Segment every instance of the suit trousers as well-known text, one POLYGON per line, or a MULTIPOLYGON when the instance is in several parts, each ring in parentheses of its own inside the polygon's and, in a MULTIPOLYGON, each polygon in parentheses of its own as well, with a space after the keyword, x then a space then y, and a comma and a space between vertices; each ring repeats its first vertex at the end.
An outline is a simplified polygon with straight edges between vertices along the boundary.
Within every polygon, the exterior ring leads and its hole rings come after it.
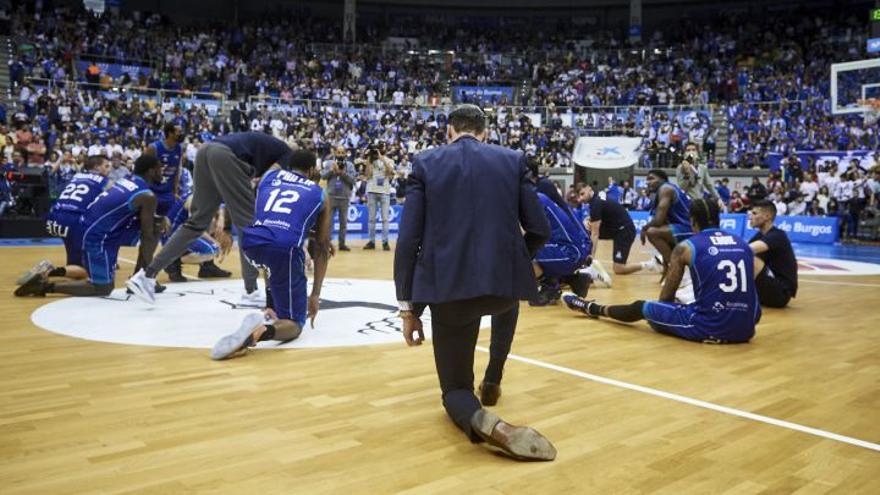
POLYGON ((482 441, 472 430, 470 420, 474 413, 481 409, 481 405, 474 393, 474 353, 479 331, 481 316, 492 315, 492 338, 490 352, 490 362, 486 372, 486 380, 499 384, 503 367, 511 346, 519 313, 519 300, 493 296, 482 296, 477 298, 441 303, 431 304, 432 332, 434 357, 441 388, 443 405, 453 422, 475 443, 482 441))

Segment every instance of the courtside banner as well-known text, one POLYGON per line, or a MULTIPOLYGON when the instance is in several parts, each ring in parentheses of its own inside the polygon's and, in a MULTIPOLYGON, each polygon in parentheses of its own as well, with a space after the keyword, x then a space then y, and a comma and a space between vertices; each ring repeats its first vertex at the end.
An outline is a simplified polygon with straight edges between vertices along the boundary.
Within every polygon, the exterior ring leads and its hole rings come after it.
MULTIPOLYGON (((786 216, 777 216, 775 222, 775 226, 786 233, 791 242, 819 243, 824 244, 832 244, 838 241, 839 233, 839 222, 837 217, 786 216)), ((751 238, 757 231, 746 224, 743 237, 747 240, 751 238)))
MULTIPOLYGON (((347 220, 347 233, 369 233, 369 215, 367 205, 356 204, 349 206, 347 220)), ((398 223, 402 209, 402 205, 392 205, 390 208, 389 225, 389 232, 398 232, 398 223)), ((376 218, 377 216, 376 230, 378 235, 381 236, 382 226, 381 218, 377 207, 376 218)), ((334 215, 333 222, 333 232, 338 232, 339 226, 338 215, 334 215)))
POLYGON ((573 159, 576 164, 587 168, 600 169, 617 169, 632 166, 638 162, 639 155, 638 148, 641 142, 641 138, 620 137, 579 137, 576 142, 573 159))
MULTIPOLYGON (((783 216, 777 216, 775 226, 787 233, 791 242, 804 242, 809 243, 832 244, 838 241, 839 231, 838 217, 783 216)), ((750 239, 757 231, 749 227, 747 214, 720 214, 720 226, 722 230, 735 234, 746 240, 750 239)), ((629 211, 638 232, 646 225, 650 218, 649 212, 641 211, 629 211)))
MULTIPOLYGON (((801 168, 808 171, 811 157, 817 165, 823 165, 823 162, 832 162, 837 163, 839 173, 845 171, 849 168, 851 160, 855 159, 863 169, 868 170, 873 166, 873 161, 872 156, 875 152, 868 150, 854 150, 850 151, 797 151, 795 153, 801 162, 801 168)), ((781 169, 781 162, 784 156, 782 153, 776 153, 772 152, 768 153, 767 164, 772 172, 781 169)))

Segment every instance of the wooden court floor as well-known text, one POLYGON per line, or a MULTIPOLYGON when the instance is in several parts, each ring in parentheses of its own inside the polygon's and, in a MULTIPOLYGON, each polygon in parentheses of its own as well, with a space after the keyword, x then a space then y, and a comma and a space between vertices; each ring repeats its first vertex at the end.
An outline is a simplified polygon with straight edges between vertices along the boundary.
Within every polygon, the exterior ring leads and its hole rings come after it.
MULTIPOLYGON (((870 442, 880 443, 880 277, 803 278, 798 299, 786 310, 765 310, 755 341, 745 346, 715 346, 690 343, 652 333, 644 323, 631 326, 588 320, 558 307, 523 308, 513 354, 535 361, 509 360, 497 413, 510 422, 535 426, 555 443, 559 453, 556 462, 524 464, 501 458, 467 442, 442 411, 429 342, 416 349, 397 344, 362 347, 261 351, 227 362, 211 362, 204 350, 128 346, 75 339, 43 331, 30 322, 30 313, 47 300, 12 298, 13 282, 18 273, 43 257, 61 260, 61 247, 0 248, 0 494, 161 493, 598 493, 747 493, 880 493, 880 451, 592 379, 600 377, 870 442)), ((355 251, 334 258, 329 277, 391 278, 392 253, 355 251)), ((657 275, 616 276, 614 289, 593 289, 590 296, 610 303, 657 297, 657 275)), ((477 376, 481 376, 487 355, 477 352, 477 376)), ((117 278, 118 287, 132 267, 124 264, 117 278)), ((488 332, 482 333, 479 345, 488 345, 488 332)), ((223 266, 238 267, 234 257, 223 266)), ((122 256, 133 258, 131 247, 122 256)))

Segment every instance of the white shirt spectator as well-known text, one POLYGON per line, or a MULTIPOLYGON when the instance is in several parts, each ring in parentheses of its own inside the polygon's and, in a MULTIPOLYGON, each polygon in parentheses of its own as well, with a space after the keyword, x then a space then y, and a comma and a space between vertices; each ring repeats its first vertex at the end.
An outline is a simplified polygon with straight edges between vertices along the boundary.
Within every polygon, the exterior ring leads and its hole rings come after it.
POLYGON ((779 216, 784 215, 786 215, 787 211, 787 206, 784 201, 780 198, 774 201, 774 204, 776 208, 778 217, 779 216))
POLYGON ((105 150, 106 148, 106 156, 110 157, 114 156, 114 153, 119 153, 120 155, 123 154, 124 150, 122 146, 117 143, 118 144, 107 144, 105 150))
POLYGON ((811 181, 806 181, 801 184, 799 192, 804 196, 804 200, 808 203, 812 202, 812 201, 818 193, 819 189, 819 185, 815 182, 811 181))
POLYGON ((405 96, 403 92, 402 91, 398 89, 393 94, 393 104, 398 105, 403 105, 405 96))
POLYGON ((105 155, 106 151, 106 148, 98 143, 94 143, 88 147, 87 156, 92 156, 105 155))

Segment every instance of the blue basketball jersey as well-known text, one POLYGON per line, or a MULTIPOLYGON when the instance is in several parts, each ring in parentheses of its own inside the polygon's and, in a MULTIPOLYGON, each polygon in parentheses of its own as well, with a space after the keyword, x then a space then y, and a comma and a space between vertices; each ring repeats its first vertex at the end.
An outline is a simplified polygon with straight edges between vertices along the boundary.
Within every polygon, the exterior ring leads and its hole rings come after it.
POLYGON ((151 186, 151 189, 159 195, 169 194, 173 192, 174 188, 174 183, 177 176, 181 158, 183 152, 180 142, 170 149, 165 146, 164 141, 160 139, 150 145, 155 149, 157 158, 163 164, 163 168, 162 172, 163 178, 162 182, 151 186))
POLYGON ((108 179, 98 174, 87 172, 81 172, 74 175, 73 179, 66 186, 52 207, 52 213, 61 212, 67 212, 79 214, 85 213, 86 209, 103 190, 107 183, 108 179))
POLYGON ((88 207, 83 217, 83 222, 87 227, 85 235, 87 240, 91 236, 100 235, 106 238, 122 233, 131 229, 131 222, 137 223, 138 215, 137 209, 132 205, 132 201, 137 197, 143 194, 152 194, 148 184, 140 177, 132 174, 131 178, 120 178, 106 191, 99 195, 95 199, 88 207))
POLYGON ((274 170, 264 174, 257 191, 254 225, 244 229, 244 247, 271 244, 279 246, 301 247, 309 232, 313 227, 323 206, 324 194, 320 186, 307 178, 294 172, 282 170, 274 170))
POLYGON ((689 206, 690 208, 690 198, 677 185, 667 182, 658 188, 656 197, 651 207, 650 214, 652 218, 655 214, 659 200, 660 192, 665 188, 671 188, 675 191, 674 199, 668 210, 667 219, 667 224, 675 224, 690 225, 689 206))
POLYGON ((749 334, 754 332, 754 328, 761 315, 754 279, 754 261, 753 254, 747 242, 735 235, 714 228, 701 231, 687 240, 691 250, 690 274, 693 282, 695 301, 697 323, 703 327, 717 329, 719 333, 736 334, 749 334))
POLYGON ((591 240, 584 227, 576 219, 573 212, 564 210, 550 198, 542 193, 538 192, 537 195, 544 209, 545 214, 551 227, 551 237, 548 242, 559 244, 567 244, 572 246, 577 249, 580 255, 579 260, 583 260, 590 255, 592 249, 591 240))
POLYGON ((192 194, 193 182, 192 175, 190 171, 186 168, 182 168, 180 176, 179 193, 180 198, 184 199, 188 197, 192 194))

